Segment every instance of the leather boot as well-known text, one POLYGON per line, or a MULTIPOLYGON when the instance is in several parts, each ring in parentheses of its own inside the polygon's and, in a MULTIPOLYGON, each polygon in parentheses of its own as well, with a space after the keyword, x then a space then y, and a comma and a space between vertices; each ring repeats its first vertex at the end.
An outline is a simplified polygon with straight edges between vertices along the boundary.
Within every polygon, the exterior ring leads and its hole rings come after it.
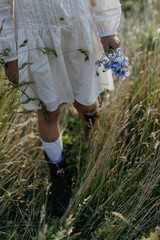
POLYGON ((96 108, 92 113, 82 114, 82 115, 84 119, 87 123, 89 127, 92 127, 94 124, 98 116, 99 105, 99 101, 97 99, 97 104, 96 108))
POLYGON ((71 181, 67 167, 67 165, 65 159, 65 152, 63 152, 63 157, 62 161, 58 164, 55 164, 53 163, 49 160, 47 155, 44 150, 44 155, 46 160, 47 160, 50 171, 50 175, 52 184, 52 190, 53 206, 54 214, 61 218, 65 212, 69 204, 70 198, 70 191, 71 181))
POLYGON ((98 116, 97 112, 93 115, 83 114, 83 117, 86 122, 87 123, 89 127, 92 127, 94 124, 98 116))

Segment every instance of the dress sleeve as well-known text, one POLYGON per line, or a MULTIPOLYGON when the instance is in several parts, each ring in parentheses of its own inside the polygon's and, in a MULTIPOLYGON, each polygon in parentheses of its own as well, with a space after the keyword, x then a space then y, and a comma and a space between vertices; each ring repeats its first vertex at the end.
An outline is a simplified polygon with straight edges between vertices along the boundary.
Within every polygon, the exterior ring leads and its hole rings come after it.
POLYGON ((12 11, 12 0, 0 0, 0 55, 4 49, 10 49, 9 55, 7 56, 2 56, 4 62, 9 62, 17 59, 17 52, 15 36, 15 29, 14 20, 11 13, 12 11))
POLYGON ((102 37, 106 36, 115 35, 117 32, 118 27, 120 22, 121 12, 121 5, 119 1, 120 0, 91 0, 92 13, 93 17, 94 20, 97 27, 98 33, 99 31, 99 36, 102 37))

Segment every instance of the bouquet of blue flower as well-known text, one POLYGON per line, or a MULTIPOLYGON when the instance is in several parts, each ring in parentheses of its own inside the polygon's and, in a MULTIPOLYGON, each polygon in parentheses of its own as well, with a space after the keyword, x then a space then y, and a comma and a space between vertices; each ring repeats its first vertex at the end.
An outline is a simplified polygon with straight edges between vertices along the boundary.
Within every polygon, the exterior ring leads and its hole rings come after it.
POLYGON ((96 61, 96 63, 95 63, 97 67, 96 76, 99 76, 100 74, 98 70, 99 67, 103 67, 103 72, 105 72, 110 69, 111 69, 114 75, 122 77, 126 77, 130 75, 130 71, 127 68, 128 64, 129 66, 128 57, 126 56, 122 56, 123 54, 120 48, 119 48, 115 50, 113 49, 109 49, 109 51, 103 54, 102 58, 101 59, 96 61))

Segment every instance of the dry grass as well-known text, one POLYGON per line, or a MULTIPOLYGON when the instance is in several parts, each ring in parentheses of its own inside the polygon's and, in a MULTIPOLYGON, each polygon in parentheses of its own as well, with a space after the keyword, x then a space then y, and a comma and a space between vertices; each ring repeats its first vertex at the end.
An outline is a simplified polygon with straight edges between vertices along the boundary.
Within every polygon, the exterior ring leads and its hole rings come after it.
MULTIPOLYGON (((156 226, 160 225, 160 173, 160 109, 159 105, 160 99, 160 36, 157 30, 159 26, 159 15, 155 13, 159 6, 156 0, 153 10, 149 4, 149 9, 140 9, 148 15, 143 23, 137 12, 132 12, 132 18, 124 19, 120 33, 125 52, 130 58, 132 75, 127 79, 116 80, 116 91, 112 94, 107 93, 104 99, 100 116, 89 136, 86 134, 84 124, 74 112, 63 106, 63 115, 60 121, 66 148, 70 149, 67 155, 67 160, 73 167, 73 174, 77 179, 70 205, 65 215, 61 220, 53 219, 48 211, 49 188, 48 169, 43 157, 43 152, 38 135, 36 113, 26 113, 18 106, 16 89, 7 97, 8 91, 4 94, 6 87, 1 84, 0 93, 0 174, 1 181, 0 188, 1 195, 0 200, 0 222, 0 239, 50 239, 69 239, 86 240, 90 239, 99 240, 126 240, 139 239, 143 235, 147 237, 150 231, 154 231, 156 226)), ((158 238, 150 236, 151 240, 158 238)), ((157 237, 160 230, 156 230, 157 237)))

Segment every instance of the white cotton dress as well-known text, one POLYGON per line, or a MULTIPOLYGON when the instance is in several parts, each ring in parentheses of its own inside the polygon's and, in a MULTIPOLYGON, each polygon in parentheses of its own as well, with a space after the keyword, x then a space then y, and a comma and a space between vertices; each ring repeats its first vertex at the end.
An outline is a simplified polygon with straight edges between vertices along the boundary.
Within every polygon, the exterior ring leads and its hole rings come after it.
POLYGON ((26 0, 14 0, 14 9, 12 18, 11 11, 13 4, 12 0, 0 0, 0 22, 4 21, 2 30, 0 34, 0 51, 6 48, 11 48, 10 57, 3 59, 7 62, 12 61, 18 58, 19 69, 19 83, 25 85, 21 87, 21 100, 22 106, 28 110, 39 109, 42 107, 42 101, 50 112, 56 110, 59 104, 66 102, 74 102, 75 99, 80 103, 87 106, 93 104, 99 94, 105 90, 114 90, 114 85, 111 72, 102 73, 99 78, 96 75, 96 67, 95 63, 97 59, 100 59, 103 53, 103 49, 101 44, 100 37, 116 34, 118 26, 120 21, 121 9, 119 0, 26 0), (44 54, 42 50, 47 48, 54 50, 58 56, 57 58, 53 53, 44 54), (78 49, 86 50, 89 57, 89 61, 85 61, 85 55, 81 53, 78 49), (19 47, 25 40, 29 41, 25 46, 19 47))

